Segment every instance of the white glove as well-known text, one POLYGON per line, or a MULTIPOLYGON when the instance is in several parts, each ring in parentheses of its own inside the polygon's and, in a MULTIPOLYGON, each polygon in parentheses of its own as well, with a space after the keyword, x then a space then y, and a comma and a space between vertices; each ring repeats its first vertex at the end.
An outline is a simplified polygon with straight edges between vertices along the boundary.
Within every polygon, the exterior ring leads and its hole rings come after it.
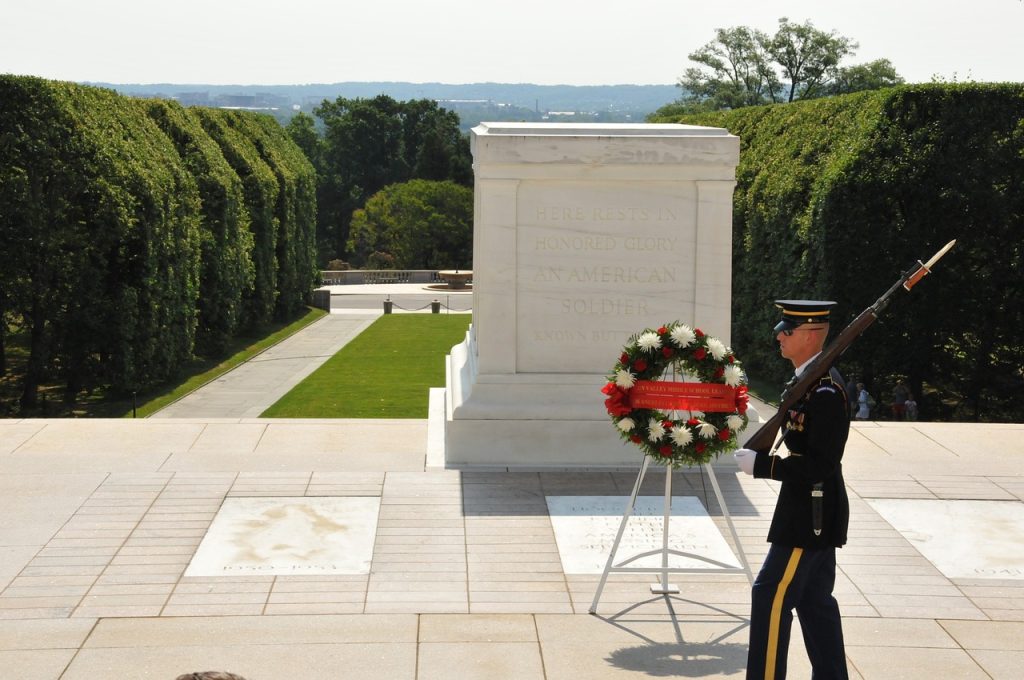
POLYGON ((739 468, 745 473, 749 475, 753 475, 754 468, 757 452, 750 449, 741 448, 734 452, 734 457, 739 468))

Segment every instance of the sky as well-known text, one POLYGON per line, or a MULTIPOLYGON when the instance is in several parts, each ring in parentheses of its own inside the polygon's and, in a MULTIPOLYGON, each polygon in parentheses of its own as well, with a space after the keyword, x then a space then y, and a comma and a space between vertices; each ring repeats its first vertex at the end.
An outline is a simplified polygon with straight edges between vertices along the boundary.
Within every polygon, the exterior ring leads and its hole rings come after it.
POLYGON ((627 2, 583 0, 275 0, 0 0, 0 72, 82 82, 134 83, 287 84, 382 81, 462 83, 488 82, 585 85, 612 84, 673 84, 690 64, 686 56, 713 39, 715 29, 748 26, 773 34, 781 17, 838 33, 859 43, 859 50, 842 65, 852 65, 887 57, 907 82, 953 81, 1024 82, 1024 3, 1020 0, 975 0, 971 2, 900 0, 821 0, 773 2, 769 0, 631 0, 627 2))

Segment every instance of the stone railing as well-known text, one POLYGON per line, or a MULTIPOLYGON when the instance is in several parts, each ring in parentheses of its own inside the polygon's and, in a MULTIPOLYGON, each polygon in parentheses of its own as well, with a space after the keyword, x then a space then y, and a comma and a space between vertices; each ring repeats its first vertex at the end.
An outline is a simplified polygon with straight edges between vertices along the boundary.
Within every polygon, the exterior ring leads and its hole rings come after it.
POLYGON ((420 283, 425 284, 444 283, 445 279, 440 276, 438 270, 323 270, 321 273, 323 285, 383 284, 392 283, 420 283))

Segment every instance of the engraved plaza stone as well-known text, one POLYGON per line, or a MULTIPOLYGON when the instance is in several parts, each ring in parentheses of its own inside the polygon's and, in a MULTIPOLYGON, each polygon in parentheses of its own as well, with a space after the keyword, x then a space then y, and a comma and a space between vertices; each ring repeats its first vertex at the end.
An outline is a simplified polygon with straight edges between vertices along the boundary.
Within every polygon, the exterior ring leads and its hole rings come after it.
POLYGON ((926 558, 948 578, 979 579, 1024 579, 1024 506, 1019 502, 959 500, 905 499, 867 499, 868 504, 905 537, 926 558))
POLYGON ((307 575, 328 575, 369 574, 380 504, 379 497, 260 497, 256 498, 226 498, 186 571, 184 576, 307 575))
POLYGON ((679 318, 729 343, 731 317, 731 210, 740 140, 723 129, 680 125, 483 123, 472 131, 475 178, 473 322, 466 339, 450 354, 445 396, 445 460, 448 465, 483 464, 543 467, 638 464, 636 448, 623 446, 610 426, 599 391, 607 371, 632 333, 679 318))
MULTIPOLYGON (((546 496, 547 504, 564 572, 568 574, 602 574, 628 502, 629 496, 546 496)), ((669 548, 705 557, 738 568, 740 563, 697 497, 676 495, 672 500, 672 512, 669 522, 669 548)), ((638 496, 633 513, 629 520, 615 557, 615 565, 637 554, 661 548, 663 539, 664 496, 638 496)), ((671 554, 668 564, 671 568, 703 569, 714 570, 716 566, 704 561, 671 554)), ((661 554, 644 557, 625 566, 656 569, 661 567, 661 554)))

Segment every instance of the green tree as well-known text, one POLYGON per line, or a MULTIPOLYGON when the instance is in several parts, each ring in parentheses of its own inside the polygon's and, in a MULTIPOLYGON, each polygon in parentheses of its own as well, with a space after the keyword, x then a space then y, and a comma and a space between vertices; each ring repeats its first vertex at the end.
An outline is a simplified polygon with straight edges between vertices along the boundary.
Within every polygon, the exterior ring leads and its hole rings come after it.
POLYGON ((356 210, 352 218, 349 248, 356 263, 407 269, 421 269, 470 268, 472 257, 473 190, 450 181, 417 180, 388 186, 370 198, 364 208, 356 210))
POLYGON ((781 91, 781 85, 770 61, 771 57, 766 47, 770 42, 769 36, 760 31, 746 27, 736 27, 728 29, 716 29, 716 38, 688 56, 701 67, 688 68, 679 82, 679 86, 689 93, 685 99, 692 104, 709 101, 714 109, 735 108, 777 101, 781 91))
POLYGON ((848 94, 861 91, 874 90, 904 84, 904 79, 898 75, 892 63, 887 59, 879 59, 874 61, 863 64, 839 68, 828 90, 828 94, 833 95, 848 94))
POLYGON ((339 99, 325 102, 314 111, 324 124, 323 154, 320 172, 319 211, 321 241, 320 262, 344 255, 349 239, 349 227, 353 211, 364 206, 368 198, 388 185, 416 178, 451 180, 468 185, 472 180, 471 163, 468 141, 460 132, 458 115, 440 108, 434 100, 413 100, 402 103, 383 95, 371 99, 339 99))
POLYGON ((319 171, 322 154, 322 140, 316 129, 316 122, 313 117, 300 111, 288 123, 285 128, 294 143, 301 149, 315 169, 319 171))
POLYGON ((363 204, 370 195, 400 177, 401 122, 397 118, 398 103, 388 96, 380 96, 371 100, 339 98, 332 102, 324 101, 314 112, 325 124, 324 153, 320 213, 322 226, 320 231, 329 235, 326 239, 331 249, 329 253, 321 253, 321 259, 338 257, 344 254, 352 212, 363 204))
POLYGON ((789 84, 788 102, 797 99, 815 98, 833 78, 841 59, 855 51, 858 45, 845 37, 837 35, 835 31, 825 32, 815 28, 809 20, 797 25, 784 17, 779 19, 779 27, 776 33, 765 46, 773 61, 781 67, 783 77, 789 84))
POLYGON ((744 26, 716 30, 715 39, 689 55, 689 59, 698 65, 685 70, 678 83, 684 94, 679 101, 661 108, 651 118, 700 113, 818 97, 886 86, 902 82, 889 60, 878 60, 861 66, 841 67, 839 62, 854 53, 859 45, 846 37, 817 29, 809 20, 799 25, 783 16, 774 35, 744 26))

